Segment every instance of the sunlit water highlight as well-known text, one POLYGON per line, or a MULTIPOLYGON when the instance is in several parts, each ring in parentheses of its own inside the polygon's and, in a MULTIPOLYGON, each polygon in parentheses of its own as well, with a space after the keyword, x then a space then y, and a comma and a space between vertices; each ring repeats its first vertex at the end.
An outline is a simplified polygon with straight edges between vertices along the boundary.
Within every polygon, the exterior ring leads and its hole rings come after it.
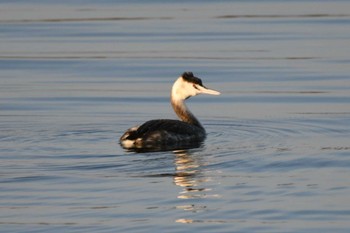
POLYGON ((89 0, 83 4, 79 1, 19 1, 15 3, 0 3, 0 232, 280 232, 347 232, 350 227, 350 158, 350 128, 349 3, 345 1, 222 1, 218 3, 190 1, 186 3, 122 1, 100 1, 89 0), (215 98, 199 96, 189 100, 188 105, 208 131, 207 139, 199 148, 166 152, 134 153, 125 151, 118 145, 118 139, 127 128, 155 118, 175 118, 169 102, 170 89, 173 82, 184 71, 192 71, 211 87, 220 91, 222 95, 215 98))

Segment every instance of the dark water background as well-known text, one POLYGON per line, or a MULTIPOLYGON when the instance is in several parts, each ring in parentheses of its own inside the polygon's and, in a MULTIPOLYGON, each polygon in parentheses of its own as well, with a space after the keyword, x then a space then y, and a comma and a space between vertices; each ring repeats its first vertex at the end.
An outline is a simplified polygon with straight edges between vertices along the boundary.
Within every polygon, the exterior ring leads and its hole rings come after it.
POLYGON ((350 224, 350 1, 344 1, 188 1, 96 1, 0 1, 0 232, 270 232, 349 232, 350 224), (206 128, 209 136, 202 147, 185 151, 163 152, 137 154, 124 151, 118 144, 118 138, 127 128, 153 118, 175 118, 169 103, 169 94, 172 83, 184 71, 192 71, 203 80, 205 85, 222 92, 221 96, 199 96, 189 100, 188 105, 206 128))

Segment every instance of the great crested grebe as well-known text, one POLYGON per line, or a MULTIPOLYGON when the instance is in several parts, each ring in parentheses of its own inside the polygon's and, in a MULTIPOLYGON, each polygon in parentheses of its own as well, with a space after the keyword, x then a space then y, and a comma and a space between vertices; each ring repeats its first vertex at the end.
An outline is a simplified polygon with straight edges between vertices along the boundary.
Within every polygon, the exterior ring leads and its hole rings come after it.
POLYGON ((174 149, 178 146, 184 145, 189 146, 192 144, 197 144, 201 142, 205 139, 206 135, 205 129, 203 127, 197 119, 189 110, 185 104, 184 101, 192 96, 200 94, 220 95, 220 92, 206 88, 202 83, 201 79, 194 76, 192 72, 185 72, 176 80, 172 87, 171 94, 171 103, 174 110, 177 115, 181 120, 162 119, 152 120, 146 122, 140 126, 133 127, 127 130, 120 138, 120 144, 126 149, 142 149, 165 148, 169 147, 174 149))

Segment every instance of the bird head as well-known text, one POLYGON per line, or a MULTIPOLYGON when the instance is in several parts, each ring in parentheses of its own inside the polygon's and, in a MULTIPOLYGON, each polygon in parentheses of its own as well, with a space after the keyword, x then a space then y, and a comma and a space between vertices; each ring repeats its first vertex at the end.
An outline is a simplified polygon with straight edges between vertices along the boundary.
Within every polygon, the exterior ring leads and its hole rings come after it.
POLYGON ((194 76, 192 72, 185 72, 176 80, 172 88, 172 98, 177 99, 183 100, 188 98, 192 96, 195 96, 199 94, 201 94, 220 95, 220 92, 210 89, 204 86, 201 79, 197 77, 194 76))

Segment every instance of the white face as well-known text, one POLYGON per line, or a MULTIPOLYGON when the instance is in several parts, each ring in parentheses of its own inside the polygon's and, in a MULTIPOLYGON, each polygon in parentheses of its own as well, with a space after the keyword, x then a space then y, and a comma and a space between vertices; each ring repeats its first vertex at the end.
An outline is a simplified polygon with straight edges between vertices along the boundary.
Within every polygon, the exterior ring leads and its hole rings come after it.
POLYGON ((206 88, 197 84, 185 81, 182 77, 179 77, 172 87, 172 96, 174 99, 178 99, 183 100, 195 95, 202 94, 218 95, 221 93, 220 92, 206 88))

